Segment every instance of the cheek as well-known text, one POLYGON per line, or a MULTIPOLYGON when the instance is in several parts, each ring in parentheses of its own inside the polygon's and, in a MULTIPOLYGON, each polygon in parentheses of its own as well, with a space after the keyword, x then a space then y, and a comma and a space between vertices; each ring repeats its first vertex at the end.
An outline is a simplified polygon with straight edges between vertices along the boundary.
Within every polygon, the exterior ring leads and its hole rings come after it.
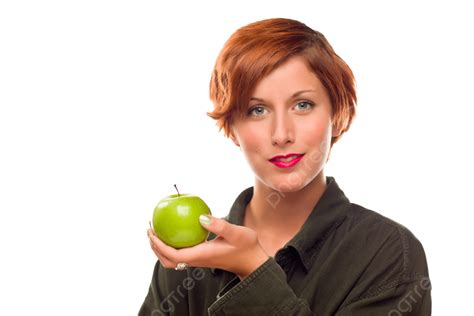
POLYGON ((331 128, 330 121, 324 120, 314 120, 316 121, 309 122, 302 127, 300 136, 308 146, 313 147, 318 147, 331 140, 331 128))
POLYGON ((260 155, 264 154, 264 142, 269 140, 262 135, 262 131, 252 129, 248 129, 240 132, 240 146, 242 150, 247 158, 251 159, 253 155, 260 155))
POLYGON ((258 139, 258 137, 252 136, 245 139, 243 139, 241 144, 242 150, 246 153, 247 157, 255 154, 259 154, 262 152, 261 147, 261 143, 258 139))

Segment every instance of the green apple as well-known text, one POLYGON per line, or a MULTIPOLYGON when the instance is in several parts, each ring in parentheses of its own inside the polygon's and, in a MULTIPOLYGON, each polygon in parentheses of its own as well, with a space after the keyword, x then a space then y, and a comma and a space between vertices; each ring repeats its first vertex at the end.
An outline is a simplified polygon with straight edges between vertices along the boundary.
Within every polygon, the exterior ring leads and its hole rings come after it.
POLYGON ((182 248, 194 246, 206 240, 210 232, 202 227, 199 220, 199 215, 211 215, 211 211, 205 202, 198 196, 190 194, 180 194, 178 190, 178 194, 170 195, 159 201, 153 212, 153 229, 158 238, 168 245, 174 248, 182 248))

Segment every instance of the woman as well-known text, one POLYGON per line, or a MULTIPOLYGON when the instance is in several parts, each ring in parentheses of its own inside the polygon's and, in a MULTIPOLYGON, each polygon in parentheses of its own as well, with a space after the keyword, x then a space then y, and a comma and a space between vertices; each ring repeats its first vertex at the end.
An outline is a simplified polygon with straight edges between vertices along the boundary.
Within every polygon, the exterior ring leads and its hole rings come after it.
POLYGON ((255 184, 238 195, 226 219, 202 216, 201 224, 212 233, 209 240, 197 246, 178 250, 165 245, 149 229, 148 233, 152 249, 159 259, 156 265, 148 294, 140 310, 141 315, 431 315, 430 285, 426 260, 422 245, 410 231, 401 225, 375 212, 350 202, 333 178, 324 176, 324 168, 332 147, 349 128, 355 114, 356 96, 352 71, 335 52, 322 34, 297 21, 288 19, 269 19, 250 24, 236 31, 229 39, 219 55, 211 78, 210 97, 215 107, 210 115, 244 154, 255 175, 255 184))

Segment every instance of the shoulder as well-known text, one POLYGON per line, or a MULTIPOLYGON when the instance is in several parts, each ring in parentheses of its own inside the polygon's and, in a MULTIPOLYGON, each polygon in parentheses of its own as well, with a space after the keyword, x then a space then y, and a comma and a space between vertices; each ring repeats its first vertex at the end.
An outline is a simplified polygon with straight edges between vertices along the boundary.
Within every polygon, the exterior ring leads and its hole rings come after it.
POLYGON ((375 211, 366 208, 352 202, 346 220, 351 234, 360 238, 360 241, 366 241, 358 246, 370 248, 373 257, 373 264, 393 263, 397 273, 400 278, 411 278, 419 276, 428 276, 428 270, 425 252, 422 244, 418 238, 405 226, 375 211))
POLYGON ((410 296, 413 290, 415 294, 426 295, 431 289, 431 283, 429 278, 427 261, 422 243, 407 227, 379 213, 351 202, 346 211, 345 218, 336 230, 329 252, 333 253, 337 260, 333 260, 339 265, 338 271, 342 276, 343 282, 339 281, 336 285, 347 284, 346 295, 341 308, 348 308, 351 304, 353 309, 364 305, 367 311, 371 308, 376 309, 375 304, 397 304, 406 294, 410 296))

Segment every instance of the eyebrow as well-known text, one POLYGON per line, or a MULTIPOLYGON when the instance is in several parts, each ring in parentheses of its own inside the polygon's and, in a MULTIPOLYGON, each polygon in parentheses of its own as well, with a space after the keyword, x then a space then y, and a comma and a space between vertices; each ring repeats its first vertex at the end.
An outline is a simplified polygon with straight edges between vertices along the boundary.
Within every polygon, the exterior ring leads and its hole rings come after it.
MULTIPOLYGON (((317 92, 314 90, 302 90, 294 93, 290 98, 291 99, 293 99, 304 93, 309 92, 317 92)), ((255 100, 255 101, 264 102, 264 99, 255 97, 251 97, 250 100, 250 101, 255 100)))

